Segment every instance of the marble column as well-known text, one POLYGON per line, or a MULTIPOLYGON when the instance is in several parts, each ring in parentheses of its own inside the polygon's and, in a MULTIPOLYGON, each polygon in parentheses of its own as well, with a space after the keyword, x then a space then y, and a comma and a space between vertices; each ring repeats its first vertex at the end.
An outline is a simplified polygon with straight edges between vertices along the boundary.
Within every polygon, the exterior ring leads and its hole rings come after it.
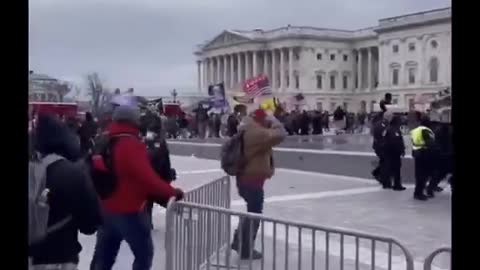
POLYGON ((280 51, 280 84, 279 88, 282 90, 285 89, 285 52, 283 48, 281 48, 280 51))
POLYGON ((289 83, 288 88, 290 89, 294 89, 295 84, 294 83, 293 61, 294 53, 294 48, 290 48, 288 49, 289 51, 289 73, 288 71, 289 79, 289 83))
POLYGON ((277 51, 274 48, 271 52, 271 56, 272 62, 271 71, 272 76, 271 81, 272 89, 276 89, 280 87, 277 84, 277 74, 276 61, 277 61, 275 52, 277 51))
POLYGON ((210 85, 214 83, 214 58, 209 58, 209 82, 208 84, 210 85))
POLYGON ((373 77, 372 73, 373 69, 372 52, 372 48, 370 47, 368 48, 367 49, 368 54, 367 71, 368 78, 367 81, 367 85, 368 83, 367 89, 373 89, 373 77))
POLYGON ((241 73, 242 73, 241 59, 242 53, 238 53, 236 54, 237 58, 237 83, 241 83, 242 79, 241 73))
POLYGON ((382 48, 384 44, 383 40, 382 42, 381 40, 378 47, 378 88, 382 87, 385 85, 384 76, 384 65, 382 48))
POLYGON ((263 51, 263 67, 262 74, 270 78, 268 75, 268 51, 263 51))
POLYGON ((250 71, 251 60, 250 62, 249 52, 247 52, 249 51, 245 52, 245 75, 244 73, 245 80, 251 77, 249 70, 250 71))
POLYGON ((234 62, 234 54, 232 54, 228 57, 230 57, 230 78, 229 87, 232 88, 233 88, 235 83, 235 79, 234 62))
POLYGON ((252 77, 257 76, 258 74, 258 53, 257 51, 253 51, 252 53, 253 63, 253 68, 252 77))
POLYGON ((363 80, 362 75, 363 77, 362 66, 362 58, 361 49, 358 49, 358 56, 357 69, 358 85, 358 89, 363 89, 363 80))
POLYGON ((228 77, 227 62, 228 59, 226 58, 229 56, 225 55, 223 57, 223 77, 224 87, 227 87, 228 77))
POLYGON ((207 74, 208 64, 207 59, 204 59, 203 62, 203 75, 202 73, 203 81, 203 86, 205 89, 208 85, 208 79, 207 74))
POLYGON ((197 81, 198 87, 198 91, 201 92, 202 86, 202 82, 201 77, 202 79, 201 72, 201 61, 197 61, 197 69, 198 83, 197 81))

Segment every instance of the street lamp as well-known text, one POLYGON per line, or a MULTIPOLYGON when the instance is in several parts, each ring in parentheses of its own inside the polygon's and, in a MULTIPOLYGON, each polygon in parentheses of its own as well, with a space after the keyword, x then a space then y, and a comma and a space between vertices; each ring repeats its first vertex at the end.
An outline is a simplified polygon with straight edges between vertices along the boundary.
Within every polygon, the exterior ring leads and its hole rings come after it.
POLYGON ((175 90, 177 89, 173 89, 171 92, 172 98, 173 96, 173 103, 176 103, 176 98, 178 95, 177 91, 175 90))

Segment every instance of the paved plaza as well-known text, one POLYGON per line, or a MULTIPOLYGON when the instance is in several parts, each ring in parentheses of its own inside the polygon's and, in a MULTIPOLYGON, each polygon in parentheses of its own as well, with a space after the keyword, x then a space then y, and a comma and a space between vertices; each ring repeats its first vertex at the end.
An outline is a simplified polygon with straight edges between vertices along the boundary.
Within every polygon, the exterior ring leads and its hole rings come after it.
MULTIPOLYGON (((408 190, 401 192, 381 189, 374 180, 348 176, 343 176, 278 168, 274 177, 267 181, 265 188, 265 200, 264 215, 330 227, 348 229, 395 238, 412 252, 415 260, 415 269, 421 269, 423 259, 434 249, 444 246, 451 246, 451 193, 448 187, 435 198, 426 202, 415 201, 412 197, 413 184, 407 184, 408 190)), ((174 184, 188 190, 222 176, 218 161, 185 156, 172 156, 173 165, 178 171, 178 181, 174 184)), ((158 207, 154 211, 156 228, 154 232, 155 254, 153 269, 164 269, 164 254, 165 210, 158 207)), ((81 240, 84 249, 81 254, 79 270, 87 270, 92 256, 95 238, 82 235, 81 240)), ((133 257, 127 245, 123 243, 114 270, 130 269, 133 257)), ((344 256, 346 262, 345 269, 354 269, 352 261, 355 257, 354 246, 347 242, 344 256)), ((232 209, 245 210, 244 202, 240 199, 232 181, 232 209)), ((360 268, 363 269, 370 258, 369 246, 365 245, 360 250, 360 268)), ((441 255, 435 261, 435 269, 447 269, 449 257, 441 255)), ((332 238, 331 242, 330 261, 335 262, 340 255, 333 247, 338 246, 339 241, 332 238)), ((393 256, 393 269, 405 269, 401 257, 393 256)), ((302 244, 303 253, 307 256, 312 252, 310 240, 302 244)), ((385 260, 378 258, 377 269, 387 269, 385 260)), ((272 237, 271 228, 265 227, 265 236, 267 240, 272 237)), ((290 269, 296 269, 294 257, 292 257, 290 269)), ((284 234, 279 233, 278 241, 286 240, 284 234)), ((379 246, 378 256, 386 255, 379 246)), ((330 269, 337 269, 338 265, 332 264, 330 269)), ((272 256, 267 249, 264 256, 272 256)), ((257 262, 253 269, 260 269, 257 262)), ((317 252, 326 252, 320 248, 317 248, 317 252)), ((317 246, 322 247, 320 238, 317 246)), ((283 264, 276 264, 282 266, 278 269, 283 269, 283 264)), ((299 243, 288 241, 294 245, 299 243)), ((318 261, 323 259, 318 255, 318 261)), ((325 269, 319 266, 315 269, 325 269)), ((236 227, 236 220, 232 223, 236 227)))

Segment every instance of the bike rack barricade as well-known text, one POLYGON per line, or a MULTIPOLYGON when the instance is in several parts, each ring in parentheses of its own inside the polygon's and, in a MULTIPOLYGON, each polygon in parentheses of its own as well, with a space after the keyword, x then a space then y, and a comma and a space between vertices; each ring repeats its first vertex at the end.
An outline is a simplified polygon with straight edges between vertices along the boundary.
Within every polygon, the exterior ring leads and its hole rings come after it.
MULTIPOLYGON (((451 248, 449 247, 442 247, 432 252, 425 260, 423 269, 426 270, 431 270, 432 266, 432 264, 437 255, 441 253, 450 253, 451 256, 451 248)), ((451 261, 449 269, 452 269, 451 265, 451 261)))
MULTIPOLYGON (((256 214, 236 211, 230 209, 188 202, 175 202, 171 200, 167 208, 166 269, 173 270, 222 269, 322 269, 326 270, 339 269, 399 269, 414 270, 414 262, 411 253, 401 244, 393 238, 346 230, 303 223, 256 214), (240 260, 235 252, 233 254, 229 245, 232 233, 232 224, 235 218, 248 223, 248 237, 252 237, 252 231, 254 224, 259 224, 257 244, 264 255, 262 259, 254 261, 250 259, 240 260)), ((242 250, 242 232, 239 230, 239 241, 238 250, 242 250)))

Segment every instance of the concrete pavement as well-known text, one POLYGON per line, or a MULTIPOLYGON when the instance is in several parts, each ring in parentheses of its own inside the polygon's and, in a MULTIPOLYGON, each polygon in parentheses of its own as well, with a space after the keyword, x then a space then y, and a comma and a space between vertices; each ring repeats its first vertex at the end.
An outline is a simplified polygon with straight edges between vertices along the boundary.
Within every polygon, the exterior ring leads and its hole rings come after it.
MULTIPOLYGON (((359 177, 341 176, 285 169, 278 169, 275 176, 267 182, 265 187, 266 195, 264 214, 273 217, 278 217, 325 226, 339 227, 395 237, 411 251, 416 261, 416 269, 420 269, 421 262, 435 248, 451 245, 451 196, 448 190, 440 194, 435 198, 426 202, 413 201, 411 189, 401 192, 383 190, 373 181, 359 177)), ((218 161, 201 159, 190 157, 172 156, 172 163, 179 173, 179 180, 174 184, 188 190, 223 175, 218 161)), ((156 249, 153 269, 163 269, 164 262, 164 226, 165 218, 163 209, 156 207, 154 240, 156 249)), ((82 236, 81 241, 84 248, 81 255, 80 270, 87 270, 89 262, 93 253, 94 237, 82 236)), ((133 257, 128 247, 123 243, 114 270, 130 269, 133 257)), ((234 185, 232 185, 232 209, 244 210, 244 204, 237 194, 234 185)), ((330 255, 331 269, 338 269, 339 253, 331 248, 330 255)), ((352 266, 352 247, 347 245, 345 251, 346 269, 352 266)), ((312 250, 308 243, 302 243, 302 248, 305 258, 302 263, 306 265, 312 250)), ((447 268, 449 256, 440 256, 434 263, 442 269, 447 268)), ((320 266, 324 264, 324 250, 317 249, 315 257, 320 266)), ((379 269, 383 269, 381 259, 385 252, 380 249, 377 260, 379 269)), ((360 269, 367 267, 369 257, 361 259, 360 269)), ((272 240, 271 229, 267 228, 265 237, 267 242, 272 240)), ((401 258, 397 256, 394 269, 401 269, 401 258)), ((296 254, 295 241, 289 241, 292 245, 291 254, 296 254)), ((290 261, 291 269, 295 269, 295 256, 290 261)), ((277 237, 278 243, 284 243, 285 237, 277 237)), ((362 246, 366 255, 370 251, 368 246, 362 246)), ((320 238, 316 240, 318 248, 323 245, 320 238)), ((265 256, 271 255, 270 251, 266 251, 265 256)), ((257 261, 255 269, 260 269, 257 261)), ((332 247, 336 245, 332 238, 332 247)), ((284 252, 280 248, 277 252, 284 252)))

